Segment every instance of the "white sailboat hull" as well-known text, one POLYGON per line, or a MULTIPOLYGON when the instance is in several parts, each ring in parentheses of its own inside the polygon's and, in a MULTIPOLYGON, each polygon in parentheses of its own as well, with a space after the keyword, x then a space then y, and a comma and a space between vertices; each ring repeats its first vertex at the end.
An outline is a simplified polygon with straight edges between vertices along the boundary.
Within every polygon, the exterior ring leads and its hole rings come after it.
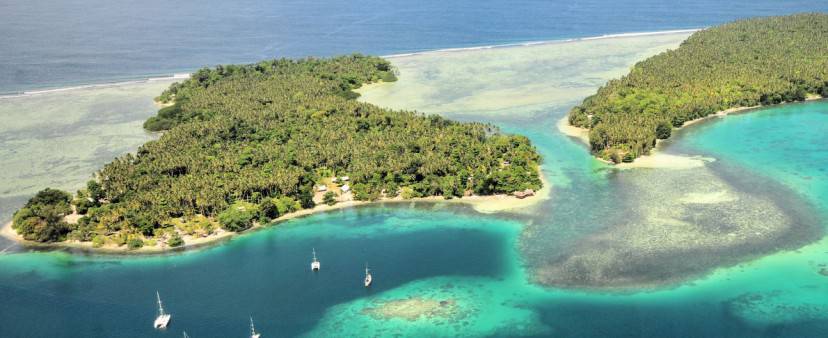
POLYGON ((169 314, 162 314, 164 315, 160 315, 155 319, 154 324, 154 328, 158 329, 162 329, 167 328, 168 325, 171 319, 171 315, 169 314))

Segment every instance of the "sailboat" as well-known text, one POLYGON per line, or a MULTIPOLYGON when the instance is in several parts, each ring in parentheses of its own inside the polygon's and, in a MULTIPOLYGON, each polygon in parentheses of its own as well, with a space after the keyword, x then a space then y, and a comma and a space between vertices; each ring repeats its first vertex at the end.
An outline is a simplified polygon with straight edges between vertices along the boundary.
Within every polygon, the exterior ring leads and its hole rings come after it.
POLYGON ((159 308, 159 313, 157 317, 154 322, 154 328, 159 329, 165 329, 168 325, 171 319, 171 314, 168 314, 164 311, 160 297, 160 295, 157 290, 157 300, 159 308))
POLYGON ((183 331, 183 338, 189 338, 189 337, 186 332, 187 331, 183 331))
POLYGON ((252 315, 250 318, 251 336, 249 337, 254 338, 260 338, 261 336, 261 334, 257 333, 254 326, 252 318, 252 315))
POLYGON ((364 286, 369 288, 372 282, 372 276, 367 267, 367 263, 366 265, 365 272, 364 286))
POLYGON ((313 260, 311 264, 311 268, 313 271, 317 271, 320 270, 321 264, 316 257, 315 248, 313 250, 313 260))

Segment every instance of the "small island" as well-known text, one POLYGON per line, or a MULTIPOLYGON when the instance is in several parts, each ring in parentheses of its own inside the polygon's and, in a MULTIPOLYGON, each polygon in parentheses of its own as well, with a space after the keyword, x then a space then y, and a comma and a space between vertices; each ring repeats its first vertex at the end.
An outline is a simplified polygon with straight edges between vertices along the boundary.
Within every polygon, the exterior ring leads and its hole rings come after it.
POLYGON ((120 156, 97 172, 94 178, 75 194, 48 188, 37 193, 14 215, 12 227, 18 240, 102 250, 152 252, 212 241, 280 220, 317 211, 377 201, 432 199, 480 200, 481 196, 516 199, 530 197, 544 185, 539 170, 540 156, 527 137, 503 134, 492 124, 462 123, 409 111, 393 111, 355 100, 358 95, 352 90, 366 83, 397 80, 392 65, 381 58, 355 54, 327 59, 273 60, 245 65, 220 66, 198 70, 188 80, 173 84, 156 99, 162 108, 143 125, 149 131, 162 132, 160 138, 142 145, 135 154, 120 156))
MULTIPOLYGON (((568 118, 569 126, 588 130, 589 147, 596 157, 615 163, 630 162, 641 156, 649 154, 658 141, 669 138, 673 128, 679 128, 693 121, 713 115, 720 115, 758 106, 800 101, 828 96, 828 14, 800 14, 787 16, 746 19, 699 31, 691 36, 676 49, 659 54, 636 64, 628 74, 620 79, 612 80, 571 110, 568 118)), ((579 135, 571 130, 569 135, 579 135)))

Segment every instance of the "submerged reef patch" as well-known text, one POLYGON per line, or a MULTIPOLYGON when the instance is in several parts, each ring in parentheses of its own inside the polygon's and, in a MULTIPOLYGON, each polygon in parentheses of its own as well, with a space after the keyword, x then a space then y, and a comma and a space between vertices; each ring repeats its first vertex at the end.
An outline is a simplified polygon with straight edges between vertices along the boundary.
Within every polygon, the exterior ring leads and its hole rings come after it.
POLYGON ((617 175, 617 184, 622 187, 615 210, 602 220, 605 224, 602 230, 585 235, 569 248, 551 257, 535 257, 533 261, 535 280, 541 284, 567 288, 628 289, 659 287, 701 275, 721 266, 729 266, 748 259, 780 250, 796 248, 820 238, 823 230, 811 212, 803 211, 802 200, 780 184, 749 178, 741 173, 735 176, 706 168, 684 170, 648 170, 623 172, 617 175))
POLYGON ((305 335, 312 337, 351 336, 411 336, 420 337, 443 336, 530 336, 551 334, 551 329, 542 322, 538 313, 528 305, 516 300, 515 293, 527 284, 509 284, 517 280, 497 280, 486 278, 438 277, 416 281, 369 297, 358 299, 330 308, 312 331, 305 335))
POLYGON ((413 321, 423 317, 427 319, 441 318, 448 319, 450 318, 455 319, 459 316, 458 306, 455 300, 449 299, 440 300, 418 297, 412 297, 407 299, 387 300, 378 301, 374 302, 375 307, 369 307, 362 310, 362 313, 370 316, 376 319, 387 319, 398 318, 413 321))

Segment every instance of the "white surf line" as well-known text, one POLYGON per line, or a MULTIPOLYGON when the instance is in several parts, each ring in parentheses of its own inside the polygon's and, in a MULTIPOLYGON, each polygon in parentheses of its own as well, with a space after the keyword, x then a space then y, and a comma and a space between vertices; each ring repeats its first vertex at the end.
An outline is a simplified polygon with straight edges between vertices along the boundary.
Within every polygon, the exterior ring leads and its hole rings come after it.
POLYGON ((385 55, 381 56, 383 58, 395 58, 450 52, 456 52, 503 48, 518 47, 565 43, 581 41, 589 41, 607 39, 631 37, 652 36, 686 33, 693 33, 706 28, 695 28, 693 29, 669 30, 661 31, 639 32, 634 32, 610 34, 590 37, 532 41, 502 44, 464 47, 427 50, 414 52, 385 55))
POLYGON ((190 77, 190 73, 177 73, 167 76, 161 76, 144 78, 142 79, 125 81, 100 83, 84 85, 65 87, 49 89, 26 91, 8 94, 0 94, 0 100, 3 99, 56 93, 75 90, 99 88, 110 87, 134 84, 138 84, 169 80, 186 79, 190 77))
MULTIPOLYGON (((394 54, 379 56, 383 58, 395 58, 436 53, 469 51, 490 49, 541 45, 606 39, 632 37, 664 35, 695 32, 706 28, 695 28, 693 29, 687 29, 643 32, 634 32, 607 34, 598 36, 562 39, 531 41, 502 44, 465 47, 425 50, 406 53, 394 54)), ((142 79, 116 82, 109 82, 58 88, 18 92, 6 93, 0 93, 0 100, 8 98, 24 97, 29 96, 61 92, 74 90, 107 87, 167 80, 186 79, 190 77, 190 73, 175 73, 168 76, 147 77, 142 79)))

